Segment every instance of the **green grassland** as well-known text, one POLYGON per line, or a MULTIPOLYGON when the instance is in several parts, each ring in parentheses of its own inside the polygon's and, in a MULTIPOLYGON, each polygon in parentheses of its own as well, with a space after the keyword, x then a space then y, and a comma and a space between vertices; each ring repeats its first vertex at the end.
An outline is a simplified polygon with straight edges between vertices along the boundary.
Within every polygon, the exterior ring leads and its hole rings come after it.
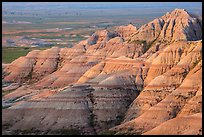
POLYGON ((28 55, 27 54, 27 53, 35 49, 42 50, 43 50, 48 48, 44 48, 30 47, 2 47, 2 62, 5 63, 10 63, 16 59, 22 56, 28 55))

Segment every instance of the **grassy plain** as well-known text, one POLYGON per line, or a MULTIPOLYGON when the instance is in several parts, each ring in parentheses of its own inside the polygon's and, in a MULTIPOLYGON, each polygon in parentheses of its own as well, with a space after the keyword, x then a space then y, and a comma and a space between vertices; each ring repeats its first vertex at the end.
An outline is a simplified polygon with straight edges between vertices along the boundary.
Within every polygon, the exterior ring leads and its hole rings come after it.
POLYGON ((28 55, 27 54, 27 53, 35 49, 42 50, 43 50, 48 48, 44 48, 30 47, 2 47, 2 62, 5 63, 10 63, 16 59, 22 56, 28 55))

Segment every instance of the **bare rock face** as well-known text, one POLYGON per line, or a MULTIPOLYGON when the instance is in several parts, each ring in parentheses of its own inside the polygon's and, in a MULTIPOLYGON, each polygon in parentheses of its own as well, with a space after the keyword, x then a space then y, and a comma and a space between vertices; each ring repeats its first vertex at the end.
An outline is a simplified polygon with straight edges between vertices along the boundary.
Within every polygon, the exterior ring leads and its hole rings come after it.
POLYGON ((59 48, 55 47, 42 51, 36 50, 32 51, 25 56, 19 58, 11 63, 2 66, 2 85, 3 93, 2 104, 3 108, 2 115, 3 122, 2 123, 3 134, 22 134, 26 133, 41 134, 45 134, 66 133, 73 132, 77 134, 127 134, 139 135, 144 134, 202 134, 202 125, 201 121, 202 107, 202 36, 201 28, 202 28, 201 18, 190 14, 186 11, 182 9, 175 9, 175 10, 142 26, 138 29, 132 25, 117 27, 115 31, 102 30, 98 30, 86 40, 82 41, 70 48, 59 48))
MULTIPOLYGON (((184 44, 183 42, 178 42, 173 44, 184 46, 180 49, 184 51, 185 51, 183 55, 180 56, 179 62, 168 70, 167 70, 163 73, 160 74, 154 73, 163 70, 163 66, 165 69, 167 65, 168 66, 168 59, 161 60, 166 61, 167 61, 166 63, 162 64, 158 63, 154 65, 149 65, 147 76, 143 76, 144 82, 148 82, 146 81, 153 75, 154 78, 146 85, 144 85, 144 89, 143 90, 134 102, 132 103, 130 108, 127 113, 126 117, 123 122, 128 121, 139 116, 144 112, 162 100, 174 90, 179 87, 185 78, 186 76, 195 66, 196 65, 200 62, 201 58, 201 54, 202 45, 198 42, 192 42, 184 44), (188 59, 191 58, 192 60, 188 59), (190 60, 188 61, 185 60, 190 60)), ((172 52, 172 50, 176 47, 180 47, 178 46, 169 46, 164 49, 164 51, 159 54, 158 57, 159 59, 159 56, 167 53, 168 54, 170 52, 163 52, 170 48, 172 52)), ((165 57, 171 57, 170 55, 166 56, 165 54, 165 57)), ((141 68, 144 70, 145 66, 141 68)), ((158 59, 154 59, 155 62, 158 59)), ((169 64, 173 64, 173 62, 169 64)), ((175 55, 174 60, 176 57, 175 55)))
POLYGON ((9 109, 4 110, 3 121, 4 125, 8 123, 13 126, 9 127, 12 131, 14 131, 19 129, 22 130, 32 129, 39 130, 42 132, 46 132, 58 130, 65 128, 66 129, 74 129, 79 131, 84 134, 95 134, 114 126, 114 125, 118 124, 118 121, 121 121, 123 116, 126 111, 128 106, 132 101, 139 93, 132 90, 128 90, 124 91, 121 89, 113 89, 97 87, 92 88, 88 85, 76 85, 71 87, 59 90, 41 90, 41 92, 35 90, 23 89, 15 91, 15 94, 4 97, 15 102, 19 97, 28 99, 23 101, 18 101, 18 103, 14 103, 9 109), (15 113, 15 119, 12 119, 12 121, 8 121, 13 113, 15 113))
MULTIPOLYGON (((201 33, 202 27, 198 18, 191 15, 186 11, 183 9, 175 9, 175 10, 170 13, 172 14, 167 14, 163 16, 164 20, 168 22, 169 24, 166 30, 166 35, 172 37, 172 40, 176 41, 179 40, 186 40, 193 41, 198 40, 202 38, 202 31, 201 33)), ((160 37, 164 38, 165 32, 165 30, 163 30, 161 35, 160 37)))
POLYGON ((167 135, 165 134, 172 135, 179 135, 177 134, 184 135, 202 135, 202 115, 201 113, 197 113, 189 116, 177 117, 172 119, 168 121, 163 123, 157 127, 149 131, 144 133, 143 135, 167 135))
POLYGON ((102 62, 94 66, 90 69, 79 79, 77 83, 79 84, 80 83, 84 83, 94 78, 99 75, 102 71, 104 67, 104 63, 102 62))
MULTIPOLYGON (((165 132, 165 128, 163 132, 159 124, 165 123, 164 122, 176 117, 176 118, 181 119, 183 118, 179 118, 187 115, 196 114, 200 112, 199 109, 200 111, 201 106, 197 108, 192 108, 195 110, 194 111, 190 110, 193 109, 186 110, 186 105, 188 105, 196 96, 196 94, 202 86, 201 84, 202 82, 202 62, 198 62, 196 66, 187 74, 185 78, 182 82, 179 87, 175 89, 170 89, 167 94, 164 90, 151 90, 146 92, 149 94, 142 93, 147 91, 144 90, 138 97, 134 102, 133 106, 138 107, 135 112, 136 112, 136 116, 135 118, 133 117, 130 121, 128 120, 122 124, 111 129, 111 130, 116 131, 117 134, 142 134, 149 131, 158 126, 160 127, 160 132, 163 133, 165 132), (186 111, 191 111, 187 113, 186 111), (141 97, 144 96, 143 98, 141 97)), ((189 129, 187 128, 182 128, 181 131, 172 131, 171 133, 167 132, 169 134, 181 134, 187 131, 189 129)), ((199 133, 199 130, 202 128, 201 123, 195 126, 197 126, 195 129, 191 128, 192 135, 194 132, 199 133)), ((154 132, 149 132, 152 133, 154 132)))
POLYGON ((55 47, 41 52, 39 50, 35 50, 29 53, 28 54, 27 56, 23 57, 21 57, 13 62, 6 68, 5 67, 5 72, 9 74, 5 77, 5 80, 9 81, 24 82, 27 80, 31 79, 35 79, 38 80, 44 76, 48 75, 55 71, 56 71, 57 66, 58 64, 59 56, 58 54, 60 49, 55 47))
POLYGON ((137 29, 136 27, 131 24, 130 24, 126 26, 120 26, 116 28, 116 32, 118 32, 120 36, 126 39, 130 37, 132 34, 136 33, 137 29))
POLYGON ((74 87, 73 88, 69 88, 62 90, 59 94, 59 91, 53 90, 54 94, 49 91, 45 91, 40 93, 36 91, 32 91, 30 94, 36 94, 30 98, 26 101, 24 101, 17 105, 14 105, 10 108, 4 111, 8 115, 3 115, 3 118, 6 123, 12 113, 15 113, 15 121, 13 121, 11 129, 14 130, 20 129, 22 130, 31 129, 40 130, 46 132, 50 130, 54 131, 59 130, 64 128, 75 129, 80 130, 82 133, 85 127, 86 131, 85 135, 86 134, 94 133, 93 129, 89 125, 90 106, 92 104, 88 95, 91 90, 87 86, 79 89, 74 87), (86 92, 84 91, 86 88, 86 92))
POLYGON ((132 41, 137 40, 144 40, 148 42, 151 42, 156 40, 172 42, 171 41, 187 40, 191 41, 200 40, 202 37, 202 25, 199 19, 199 18, 196 17, 190 14, 186 11, 183 9, 176 9, 170 13, 165 14, 165 15, 160 18, 158 18, 149 23, 144 25, 140 28, 138 30, 133 36, 130 40, 132 41))
POLYGON ((118 35, 116 33, 110 32, 106 30, 98 30, 100 31, 96 31, 87 41, 88 46, 89 45, 93 45, 98 43, 105 42, 111 39, 112 38, 116 37, 118 35))
POLYGON ((159 35, 164 25, 164 20, 159 18, 160 19, 156 19, 151 22, 140 27, 136 33, 132 35, 134 37, 130 38, 130 41, 133 42, 137 40, 140 41, 145 41, 150 42, 155 40, 159 35))
POLYGON ((201 58, 202 46, 201 42, 194 42, 190 43, 181 41, 182 42, 177 42, 173 43, 168 46, 163 50, 160 53, 152 62, 147 75, 148 75, 146 79, 145 78, 145 83, 146 85, 154 78, 166 72, 176 65, 180 66, 182 67, 183 65, 185 69, 189 69, 185 67, 191 67, 196 60, 200 60, 201 58), (193 58, 193 60, 188 60, 191 58, 193 58))

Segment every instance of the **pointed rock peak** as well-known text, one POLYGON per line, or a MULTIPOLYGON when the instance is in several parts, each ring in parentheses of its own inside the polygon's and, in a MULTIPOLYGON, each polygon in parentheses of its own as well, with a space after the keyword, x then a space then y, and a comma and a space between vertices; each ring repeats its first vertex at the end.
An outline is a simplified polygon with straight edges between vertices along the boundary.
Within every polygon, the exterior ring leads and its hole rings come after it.
POLYGON ((184 9, 179 9, 178 8, 174 9, 171 13, 168 12, 162 17, 167 18, 179 18, 177 17, 182 18, 186 18, 190 17, 190 14, 184 9))
POLYGON ((184 9, 182 9, 176 8, 171 12, 188 12, 184 9))
POLYGON ((131 22, 127 27, 131 29, 136 29, 137 31, 137 27, 133 25, 132 24, 131 22))
POLYGON ((110 39, 108 42, 108 44, 118 44, 124 42, 124 39, 121 37, 117 37, 110 39))
POLYGON ((113 32, 108 31, 110 30, 105 29, 103 30, 97 30, 94 34, 94 35, 98 35, 99 37, 102 36, 102 37, 105 36, 113 35, 115 33, 113 32))
POLYGON ((135 33, 137 32, 135 31, 139 30, 135 27, 137 26, 135 26, 130 23, 129 25, 125 26, 119 26, 115 29, 116 33, 117 31, 119 35, 125 39, 126 39, 131 35, 135 33))
POLYGON ((96 33, 100 33, 107 34, 108 32, 108 30, 106 29, 102 29, 104 30, 97 30, 96 33))
POLYGON ((171 14, 178 15, 189 15, 189 13, 184 9, 179 9, 177 8, 171 12, 171 14))
POLYGON ((99 42, 101 43, 102 42, 107 41, 119 35, 115 32, 111 32, 105 29, 103 30, 97 30, 93 35, 88 38, 87 43, 89 45, 93 45, 99 42))
POLYGON ((156 40, 167 41, 177 41, 184 40, 193 41, 202 39, 202 24, 200 20, 191 14, 189 13, 184 9, 176 9, 171 12, 167 12, 165 15, 160 18, 155 19, 152 21, 140 27, 138 30, 135 34, 129 37, 133 36, 134 37, 130 38, 130 42, 132 42, 138 40, 142 41, 145 40, 146 42, 150 42, 150 43, 156 40))

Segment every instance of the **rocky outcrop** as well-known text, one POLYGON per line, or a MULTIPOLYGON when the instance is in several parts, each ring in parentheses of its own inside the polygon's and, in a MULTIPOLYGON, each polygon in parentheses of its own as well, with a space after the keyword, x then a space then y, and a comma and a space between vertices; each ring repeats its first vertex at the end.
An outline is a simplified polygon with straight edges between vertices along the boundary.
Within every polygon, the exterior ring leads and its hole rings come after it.
MULTIPOLYGON (((162 100, 157 102, 150 106, 138 116, 132 120, 124 123, 120 125, 113 128, 111 129, 117 132, 117 134, 142 134, 158 126, 166 121, 176 117, 176 118, 180 119, 179 112, 183 113, 182 112, 182 108, 193 98, 201 87, 202 79, 202 65, 200 61, 188 74, 179 87, 174 90, 162 100), (193 79, 197 79, 196 81, 193 79)), ((200 123, 199 126, 195 132, 200 132, 198 131, 202 128, 200 123)), ((188 129, 184 127, 180 133, 184 132, 188 129)), ((193 114, 197 113, 195 110, 193 114)), ((173 135, 176 132, 172 132, 173 135)), ((136 98, 136 100, 138 99, 140 98, 136 98)), ((142 105, 145 106, 145 104, 142 105)))
POLYGON ((200 40, 202 37, 202 25, 198 17, 195 16, 188 13, 186 10, 182 9, 176 9, 170 13, 169 12, 160 18, 158 18, 149 23, 144 25, 140 28, 138 30, 130 40, 130 41, 134 42, 136 40, 144 40, 148 42, 151 42, 156 40, 161 41, 166 41, 170 42, 172 41, 187 40, 191 41, 200 40))
POLYGON ((157 127, 149 131, 144 133, 143 135, 167 135, 165 134, 172 135, 202 135, 202 115, 201 113, 197 113, 189 116, 177 117, 167 121, 163 123, 157 127))
MULTIPOLYGON (((202 42, 201 41, 195 42, 185 42, 181 41, 183 42, 175 42, 167 46, 164 50, 160 51, 159 55, 155 58, 153 60, 151 64, 147 75, 148 75, 146 79, 145 78, 145 83, 146 85, 154 78, 166 72, 174 67, 174 68, 172 71, 176 69, 177 70, 174 66, 179 66, 176 68, 182 67, 188 71, 188 69, 192 67, 194 63, 195 63, 201 59, 202 46, 202 42)), ((157 84, 160 85, 161 83, 161 82, 157 84)), ((147 60, 147 62, 151 62, 149 61, 147 60)))
POLYGON ((202 37, 202 31, 201 33, 202 28, 201 24, 198 18, 188 13, 186 10, 182 9, 176 9, 170 13, 168 13, 162 17, 166 23, 165 22, 164 28, 161 33, 160 35, 160 39, 168 39, 172 41, 185 40, 193 41, 198 40, 200 40, 202 37))
POLYGON ((32 129, 39 130, 42 132, 46 132, 63 129, 75 129, 79 130, 84 134, 95 134, 114 126, 120 121, 124 115, 126 111, 128 106, 132 101, 139 93, 133 90, 128 90, 124 91, 120 89, 98 88, 98 87, 93 88, 87 85, 76 85, 71 87, 59 90, 41 90, 41 92, 35 90, 27 89, 27 91, 20 89, 11 94, 4 97, 13 102, 20 98, 25 98, 27 99, 14 104, 3 112, 4 125, 8 123, 10 124, 10 129, 14 131, 17 130, 23 130, 32 129), (12 113, 15 113, 15 117, 16 118, 12 119, 12 113))
POLYGON ((129 38, 132 34, 136 33, 137 29, 136 27, 131 24, 130 24, 126 26, 121 26, 117 27, 115 31, 119 33, 119 35, 125 39, 129 38))

